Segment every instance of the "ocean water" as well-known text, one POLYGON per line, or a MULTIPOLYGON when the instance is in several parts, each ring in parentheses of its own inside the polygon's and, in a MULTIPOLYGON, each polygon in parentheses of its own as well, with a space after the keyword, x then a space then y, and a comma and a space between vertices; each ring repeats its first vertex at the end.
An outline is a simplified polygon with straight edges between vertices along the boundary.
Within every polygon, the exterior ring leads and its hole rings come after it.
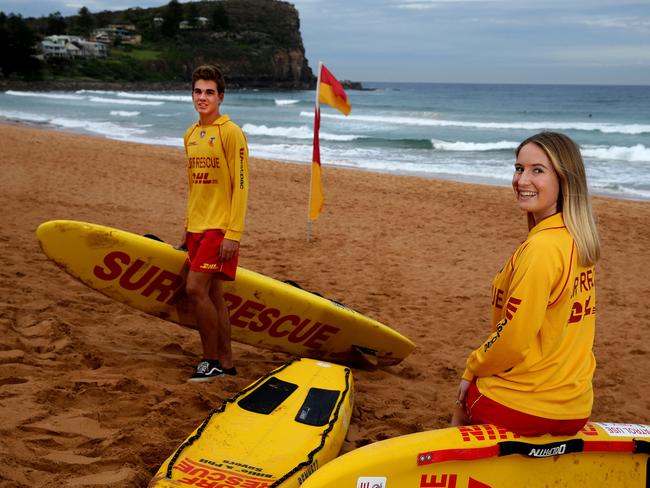
MULTIPOLYGON (((321 135, 321 158, 323 166, 341 166, 380 172, 503 185, 509 185, 513 170, 514 150, 522 139, 544 129, 560 131, 572 137, 581 146, 592 192, 622 198, 650 200, 650 86, 502 85, 392 83, 363 83, 368 91, 348 91, 353 110, 347 118, 328 106, 322 106, 321 135)), ((139 143, 182 147, 182 133, 196 119, 189 92, 124 92, 115 91, 21 92, 8 90, 0 93, 0 119, 19 121, 139 143)), ((222 110, 242 127, 247 136, 252 156, 307 164, 311 162, 315 91, 227 91, 222 110)))

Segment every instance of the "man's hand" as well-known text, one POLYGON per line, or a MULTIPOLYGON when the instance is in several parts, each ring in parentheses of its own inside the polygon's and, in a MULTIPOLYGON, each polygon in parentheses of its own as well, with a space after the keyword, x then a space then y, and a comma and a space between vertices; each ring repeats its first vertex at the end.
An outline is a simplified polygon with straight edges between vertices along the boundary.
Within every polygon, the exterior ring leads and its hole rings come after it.
POLYGON ((229 260, 238 255, 239 251, 239 242, 234 240, 224 238, 221 244, 219 251, 219 255, 220 259, 224 262, 229 260))
POLYGON ((183 251, 187 251, 187 246, 186 242, 187 234, 185 230, 184 229, 182 236, 180 244, 174 246, 175 249, 178 250, 183 251))

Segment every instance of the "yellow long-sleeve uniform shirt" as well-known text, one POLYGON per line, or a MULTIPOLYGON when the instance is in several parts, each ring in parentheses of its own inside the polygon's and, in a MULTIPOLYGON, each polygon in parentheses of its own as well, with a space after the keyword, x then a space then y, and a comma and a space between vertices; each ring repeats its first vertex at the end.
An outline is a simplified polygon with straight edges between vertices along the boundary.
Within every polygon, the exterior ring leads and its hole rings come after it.
POLYGON ((186 219, 186 231, 199 233, 209 229, 221 229, 227 239, 239 241, 244 228, 249 184, 248 175, 248 149, 246 140, 241 128, 231 121, 227 115, 222 115, 211 125, 203 126, 198 122, 188 128, 184 136, 184 142, 187 159, 187 170, 189 182, 189 192, 186 219))
POLYGON ((493 332, 485 343, 470 354, 463 377, 470 381, 476 377, 479 391, 491 399, 511 408, 528 414, 551 419, 580 419, 590 417, 593 402, 592 381, 595 365, 592 349, 595 331, 595 279, 593 267, 579 266, 575 243, 564 224, 562 214, 555 214, 541 222, 530 230, 528 237, 494 279, 492 289, 492 316, 493 332))

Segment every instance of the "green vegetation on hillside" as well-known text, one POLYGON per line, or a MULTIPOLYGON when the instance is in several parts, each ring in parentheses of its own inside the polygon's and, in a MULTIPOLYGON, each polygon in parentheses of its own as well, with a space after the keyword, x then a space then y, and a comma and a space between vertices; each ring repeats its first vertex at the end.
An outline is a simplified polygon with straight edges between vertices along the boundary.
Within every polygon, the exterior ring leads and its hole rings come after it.
POLYGON ((181 4, 176 0, 172 0, 166 5, 149 9, 133 8, 124 11, 91 13, 83 6, 77 16, 63 17, 57 12, 46 17, 24 19, 20 16, 0 14, 0 42, 7 46, 7 38, 21 45, 12 50, 2 50, 0 57, 1 78, 16 79, 68 80, 92 80, 104 82, 184 82, 189 79, 192 69, 200 63, 211 62, 221 65, 230 83, 242 86, 283 86, 289 88, 306 87, 313 83, 313 75, 304 54, 297 11, 291 4, 277 0, 243 0, 201 1, 181 4), (120 24, 133 26, 143 42, 139 45, 123 42, 119 36, 114 39, 105 58, 35 58, 35 48, 42 39, 50 35, 73 35, 87 38, 94 29, 120 24))

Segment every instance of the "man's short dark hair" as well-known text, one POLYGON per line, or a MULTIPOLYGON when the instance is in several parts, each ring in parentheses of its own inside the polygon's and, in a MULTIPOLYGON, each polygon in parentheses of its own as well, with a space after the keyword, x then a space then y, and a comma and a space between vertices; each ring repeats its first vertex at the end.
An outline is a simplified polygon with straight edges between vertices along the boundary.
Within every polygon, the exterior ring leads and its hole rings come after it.
POLYGON ((195 86, 195 82, 201 79, 206 80, 210 80, 215 81, 217 87, 217 91, 220 95, 225 92, 225 81, 222 73, 220 69, 215 65, 209 64, 198 66, 193 72, 192 77, 192 89, 193 91, 195 86))

